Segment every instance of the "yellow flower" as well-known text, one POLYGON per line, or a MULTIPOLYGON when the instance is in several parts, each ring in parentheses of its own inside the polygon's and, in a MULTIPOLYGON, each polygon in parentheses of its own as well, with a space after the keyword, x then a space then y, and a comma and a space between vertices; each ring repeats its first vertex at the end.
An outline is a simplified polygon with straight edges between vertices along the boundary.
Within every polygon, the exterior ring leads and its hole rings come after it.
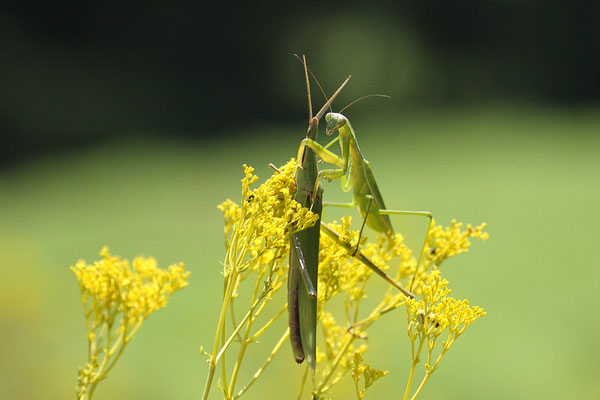
POLYGON ((425 344, 428 352, 426 367, 428 376, 435 370, 441 359, 470 324, 487 313, 480 307, 476 306, 470 307, 468 300, 458 300, 448 296, 452 292, 447 286, 449 282, 440 276, 440 271, 434 268, 427 276, 425 281, 419 283, 424 300, 406 299, 408 324, 408 335, 413 345, 413 368, 419 360, 420 351, 425 344), (434 360, 434 350, 438 342, 438 338, 443 334, 447 332, 442 342, 442 348, 438 357, 434 360), (418 351, 415 351, 415 346, 418 342, 418 351))
POLYGON ((469 223, 465 228, 463 223, 452 220, 450 227, 443 228, 442 226, 436 225, 430 231, 426 247, 428 255, 426 264, 439 266, 445 259, 468 251, 470 244, 469 238, 478 238, 485 241, 489 238, 489 234, 483 231, 487 225, 484 223, 476 227, 472 227, 469 223))
POLYGON ((71 269, 76 276, 79 283, 84 304, 89 307, 86 311, 91 313, 101 323, 106 316, 105 312, 113 310, 123 314, 127 322, 134 322, 145 319, 154 311, 166 306, 169 296, 174 292, 188 285, 186 280, 190 273, 184 271, 182 263, 171 265, 167 271, 158 269, 154 258, 136 257, 131 264, 128 260, 124 260, 110 254, 108 248, 104 247, 100 253, 103 259, 92 264, 87 264, 83 261, 79 261, 71 269))
MULTIPOLYGON (((436 224, 433 220, 433 226, 429 233, 424 250, 425 256, 418 273, 415 279, 415 283, 420 282, 426 279, 427 273, 433 266, 438 267, 448 258, 467 252, 471 244, 469 238, 477 238, 483 240, 489 239, 489 234, 483 230, 487 227, 485 222, 480 225, 475 227, 469 224, 465 225, 452 219, 451 226, 446 228, 436 224)), ((420 285, 414 285, 413 289, 415 294, 420 294, 420 285)), ((409 274, 414 274, 414 268, 408 268, 409 274)))
POLYGON ((110 254, 108 248, 104 247, 101 252, 102 259, 91 264, 79 260, 71 269, 78 280, 85 315, 89 350, 89 359, 86 367, 80 368, 77 391, 80 399, 90 398, 98 382, 103 379, 122 353, 126 345, 133 337, 145 319, 158 309, 165 307, 171 294, 188 285, 186 280, 190 273, 185 271, 182 263, 172 265, 166 270, 159 269, 154 258, 137 257, 131 262, 110 254))
POLYGON ((359 400, 363 398, 369 387, 373 385, 375 381, 389 374, 389 371, 379 370, 371 367, 367 364, 362 364, 363 358, 361 353, 357 352, 352 355, 353 360, 352 375, 355 387, 355 391, 359 400), (364 380, 363 389, 359 389, 359 384, 362 377, 364 380))
POLYGON ((229 274, 232 268, 236 268, 240 271, 274 260, 280 249, 287 249, 289 235, 314 225, 319 216, 292 199, 296 189, 295 184, 295 163, 292 159, 275 174, 256 189, 251 189, 251 185, 255 183, 259 178, 253 174, 254 168, 244 165, 245 176, 242 180, 242 192, 241 207, 229 199, 217 207, 224 213, 227 254, 225 264, 225 275, 229 274))

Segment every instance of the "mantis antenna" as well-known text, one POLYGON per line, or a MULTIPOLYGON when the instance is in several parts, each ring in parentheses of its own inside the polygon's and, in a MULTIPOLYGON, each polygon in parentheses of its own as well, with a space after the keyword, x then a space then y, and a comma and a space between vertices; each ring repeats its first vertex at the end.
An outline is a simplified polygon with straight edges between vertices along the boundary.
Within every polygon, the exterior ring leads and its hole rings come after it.
POLYGON ((372 94, 364 96, 363 96, 355 100, 347 105, 338 112, 341 113, 348 108, 358 102, 364 99, 371 97, 381 97, 389 99, 391 99, 391 97, 387 95, 379 94, 372 94))

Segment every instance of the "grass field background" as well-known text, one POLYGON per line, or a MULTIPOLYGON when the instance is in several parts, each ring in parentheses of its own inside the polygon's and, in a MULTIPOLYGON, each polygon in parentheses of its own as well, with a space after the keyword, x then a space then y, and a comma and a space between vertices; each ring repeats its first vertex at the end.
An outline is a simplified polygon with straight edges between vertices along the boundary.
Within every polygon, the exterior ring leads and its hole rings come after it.
MULTIPOLYGON (((422 393, 422 398, 477 399, 600 398, 599 382, 600 324, 598 318, 600 269, 598 263, 600 183, 600 109, 570 110, 523 106, 484 106, 383 117, 364 116, 352 122, 389 208, 433 211, 438 223, 448 225, 453 218, 471 224, 488 223, 489 241, 474 241, 470 252, 448 261, 441 270, 456 295, 488 310, 488 315, 471 326, 446 357, 422 393)), ((221 262, 224 256, 221 214, 215 206, 228 197, 238 201, 243 162, 255 166, 261 179, 269 175, 268 163, 281 164, 295 155, 305 127, 299 126, 256 126, 243 131, 220 133, 209 141, 186 142, 145 139, 109 142, 94 148, 34 159, 0 174, 0 399, 73 399, 77 368, 87 360, 84 327, 77 284, 68 267, 80 259, 95 261, 103 244, 125 259, 140 254, 155 256, 162 267, 182 260, 192 273, 189 287, 173 296, 167 308, 159 311, 146 322, 114 370, 96 391, 96 399, 198 399, 201 395, 208 368, 198 349, 212 344, 222 287, 221 262)), ((409 365, 404 311, 399 310, 370 331, 366 361, 391 373, 375 385, 367 398, 390 399, 403 392, 409 365)), ((245 398, 273 398, 272 393, 286 393, 297 386, 304 369, 295 365, 287 343, 271 368, 245 398)), ((424 221, 406 218, 392 222, 416 249, 424 232, 424 221)), ((348 201, 337 181, 324 186, 331 201, 348 201)), ((337 399, 353 398, 349 376, 331 395, 337 399)), ((257 351, 249 356, 248 365, 261 363, 266 354, 257 351)), ((273 339, 285 330, 285 320, 277 329, 273 339)), ((216 385, 210 398, 220 398, 216 385)), ((372 294, 385 288, 374 284, 372 294)))

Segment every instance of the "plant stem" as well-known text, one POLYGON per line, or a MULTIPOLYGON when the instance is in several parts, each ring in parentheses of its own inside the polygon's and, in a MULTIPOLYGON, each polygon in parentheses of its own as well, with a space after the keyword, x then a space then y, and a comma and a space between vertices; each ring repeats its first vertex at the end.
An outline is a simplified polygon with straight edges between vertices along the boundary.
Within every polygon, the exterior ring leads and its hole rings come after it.
POLYGON ((257 370, 251 379, 248 384, 241 389, 233 398, 236 399, 240 397, 251 387, 264 371, 271 362, 277 353, 288 338, 289 334, 289 330, 287 330, 277 343, 269 356, 266 360, 264 364, 257 370))
POLYGON ((317 393, 321 393, 326 384, 333 375, 334 370, 335 370, 341 361, 342 358, 345 354, 346 350, 351 344, 354 340, 354 336, 348 335, 346 341, 340 348, 336 357, 333 362, 329 372, 323 379, 317 390, 317 393))
MULTIPOLYGON (((218 352, 220 340, 225 327, 225 319, 234 285, 234 279, 235 269, 233 269, 226 278, 226 286, 224 291, 223 302, 217 326, 213 348, 209 363, 209 370, 202 398, 204 400, 208 399, 208 397, 214 376, 217 362, 216 357, 218 352)), ((226 256, 226 260, 230 259, 226 256)))
POLYGON ((301 382, 298 395, 297 398, 297 400, 301 400, 303 392, 308 374, 309 368, 305 368, 305 372, 301 381, 301 382))
POLYGON ((420 393, 424 386, 427 381, 431 375, 433 371, 434 370, 429 370, 431 371, 427 371, 419 386, 412 397, 411 396, 411 400, 415 400, 420 393))
POLYGON ((286 305, 272 318, 261 328, 249 339, 252 343, 254 341, 261 335, 282 315, 287 309, 287 305, 286 305))
POLYGON ((245 333, 243 337, 240 341, 240 349, 238 353, 238 359, 237 359, 232 372, 231 379, 228 391, 231 395, 234 391, 236 382, 247 347, 250 341, 248 340, 253 323, 256 319, 257 315, 252 316, 256 308, 260 303, 263 298, 264 292, 259 293, 260 289, 260 283, 262 282, 264 275, 264 271, 259 273, 257 277, 255 287, 253 293, 251 306, 247 314, 248 316, 245 333))
POLYGON ((411 340, 411 357, 412 359, 411 368, 408 379, 404 397, 404 400, 407 400, 409 395, 411 385, 414 378, 415 369, 418 364, 420 360, 419 358, 421 353, 424 342, 424 340, 420 340, 419 346, 415 354, 414 349, 414 340, 411 340))

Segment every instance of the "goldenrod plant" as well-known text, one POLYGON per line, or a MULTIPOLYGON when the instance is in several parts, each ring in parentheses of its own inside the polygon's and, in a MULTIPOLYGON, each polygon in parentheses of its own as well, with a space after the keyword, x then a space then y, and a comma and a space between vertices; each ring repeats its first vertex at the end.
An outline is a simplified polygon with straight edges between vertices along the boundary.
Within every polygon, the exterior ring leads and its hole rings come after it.
MULTIPOLYGON (((362 399, 374 382, 388 374, 364 362, 367 329, 387 313, 406 305, 408 316, 408 344, 412 349, 411 367, 403 399, 415 399, 445 354, 470 323, 485 314, 482 308, 469 306, 467 300, 459 301, 449 297, 448 282, 440 277, 438 268, 447 258, 466 252, 471 238, 486 239, 485 224, 473 227, 453 221, 448 229, 433 223, 426 242, 424 259, 416 274, 417 261, 399 233, 392 236, 381 235, 371 241, 350 228, 351 218, 345 217, 339 223, 333 222, 328 225, 340 235, 337 239, 321 234, 319 255, 318 304, 318 318, 323 335, 317 353, 317 371, 313 377, 308 367, 299 388, 298 398, 302 398, 304 390, 309 391, 313 399, 323 399, 347 373, 351 372, 357 398, 362 399), (382 293, 378 305, 365 310, 366 286, 373 273, 354 257, 358 239, 361 253, 399 280, 409 280, 416 275, 414 289, 417 299, 411 299, 391 287, 382 293), (428 351, 424 376, 418 388, 410 394, 423 348, 428 351), (337 322, 333 315, 344 314, 344 322, 337 322), (343 298, 341 302, 330 302, 335 297, 343 298), (333 310, 341 303, 341 312, 333 310), (311 388, 306 389, 307 381, 311 382, 311 388)), ((224 399, 231 400, 241 398, 264 373, 289 336, 288 330, 282 332, 261 364, 254 366, 243 364, 248 346, 256 342, 286 312, 285 304, 268 307, 276 292, 286 285, 290 235, 315 224, 318 216, 292 199, 295 191, 295 163, 293 159, 257 188, 250 187, 258 181, 252 168, 244 165, 245 176, 242 180, 242 194, 240 204, 227 200, 219 206, 225 216, 225 258, 223 262, 223 300, 211 350, 202 350, 208 358, 208 374, 202 398, 207 399, 216 375, 224 399), (242 368, 255 371, 249 380, 240 385, 238 381, 242 368), (240 293, 250 293, 250 298, 243 302, 240 293), (236 310, 238 304, 248 305, 245 311, 236 310), (256 323, 260 315, 265 322, 256 323)), ((378 293, 368 292, 371 299, 378 293)))
POLYGON ((104 247, 100 253, 102 259, 91 264, 81 260, 71 267, 78 281, 83 307, 88 345, 88 362, 78 371, 77 398, 81 400, 88 400, 92 398, 99 382, 106 378, 119 359, 126 347, 144 322, 153 312, 166 306, 170 296, 176 291, 189 285, 186 280, 190 273, 185 271, 182 263, 172 265, 166 270, 159 269, 154 258, 135 257, 132 262, 110 254, 108 248, 104 247))

